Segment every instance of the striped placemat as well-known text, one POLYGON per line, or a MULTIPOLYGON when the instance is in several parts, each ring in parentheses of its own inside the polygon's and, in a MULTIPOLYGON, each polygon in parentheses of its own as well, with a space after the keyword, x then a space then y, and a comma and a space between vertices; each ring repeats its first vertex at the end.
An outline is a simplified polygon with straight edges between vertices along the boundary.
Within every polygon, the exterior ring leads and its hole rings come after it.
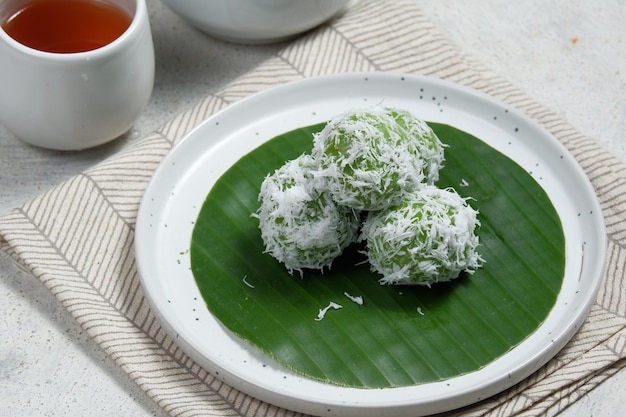
POLYGON ((203 120, 228 105, 255 92, 286 82, 324 74, 367 71, 388 71, 421 74, 441 78, 477 89, 506 102, 540 123, 567 147, 588 175, 601 203, 607 228, 608 251, 607 270, 603 286, 586 322, 568 345, 549 363, 517 386, 458 413, 469 416, 534 416, 555 415, 626 364, 626 292, 624 279, 626 259, 626 166, 514 86, 461 54, 441 36, 412 0, 359 0, 341 17, 289 44, 281 51, 258 67, 117 154, 0 218, 0 248, 9 253, 41 280, 88 333, 139 386, 172 416, 287 416, 299 414, 257 400, 228 386, 193 362, 163 330, 149 308, 139 283, 133 252, 134 224, 142 194, 157 165, 176 143, 203 120))

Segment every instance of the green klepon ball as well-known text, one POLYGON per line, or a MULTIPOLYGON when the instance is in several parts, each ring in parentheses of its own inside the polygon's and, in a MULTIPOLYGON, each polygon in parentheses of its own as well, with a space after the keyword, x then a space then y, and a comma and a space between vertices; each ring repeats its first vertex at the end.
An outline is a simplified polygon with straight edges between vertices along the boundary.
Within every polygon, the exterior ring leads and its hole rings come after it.
POLYGON ((363 226, 360 239, 365 240, 367 244, 366 252, 373 270, 381 274, 381 284, 412 284, 429 286, 434 283, 448 281, 457 277, 462 271, 471 274, 485 262, 476 251, 480 241, 475 230, 480 224, 475 210, 452 189, 440 189, 434 186, 426 185, 414 191, 400 203, 388 209, 377 212, 370 212, 363 226))
POLYGON ((425 177, 425 183, 433 185, 439 178, 439 170, 442 168, 444 160, 444 145, 428 125, 423 121, 417 118, 408 111, 399 109, 390 109, 391 113, 398 124, 406 130, 408 137, 416 139, 414 145, 421 160, 423 162, 422 171, 425 177))
POLYGON ((302 274, 304 269, 315 269, 322 270, 326 267, 330 268, 333 261, 349 244, 355 241, 359 224, 359 213, 349 208, 337 205, 327 192, 319 189, 317 182, 311 173, 317 166, 309 155, 304 154, 294 160, 289 161, 263 180, 259 195, 260 207, 254 215, 259 219, 259 226, 266 251, 284 265, 290 274, 295 270, 302 274))
POLYGON ((317 176, 325 182, 325 186, 338 204, 361 210, 380 210, 398 202, 408 193, 422 183, 433 184, 438 178, 438 174, 444 159, 444 146, 426 123, 403 110, 375 106, 342 114, 331 120, 322 131, 315 136, 312 154, 319 165, 317 176))

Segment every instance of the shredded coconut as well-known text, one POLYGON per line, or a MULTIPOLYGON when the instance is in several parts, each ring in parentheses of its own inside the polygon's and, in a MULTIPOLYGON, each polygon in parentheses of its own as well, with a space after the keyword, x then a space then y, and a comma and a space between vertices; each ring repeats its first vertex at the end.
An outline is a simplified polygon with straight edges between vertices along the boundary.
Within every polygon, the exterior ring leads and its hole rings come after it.
POLYGON ((383 284, 414 284, 430 286, 432 283, 446 281, 457 277, 462 270, 471 274, 485 262, 476 251, 479 241, 474 229, 480 225, 476 211, 452 189, 440 189, 434 186, 423 186, 402 203, 387 210, 376 212, 370 212, 363 226, 360 239, 367 242, 367 255, 373 270, 383 275, 380 281, 383 284))
MULTIPOLYGON (((257 218, 266 252, 283 264, 291 275, 295 269, 303 276, 303 269, 317 269, 323 272, 348 245, 358 240, 367 242, 366 254, 372 270, 381 273, 381 284, 413 284, 429 286, 433 283, 454 279, 463 271, 471 274, 485 262, 476 251, 479 241, 474 229, 480 226, 476 211, 452 189, 439 189, 435 185, 444 161, 444 145, 426 123, 405 110, 383 107, 379 105, 345 113, 332 119, 320 133, 313 135, 313 149, 311 155, 304 154, 288 162, 264 179, 258 197, 261 206, 252 216, 257 218), (361 230, 361 236, 357 236, 361 220, 361 210, 369 211, 361 230)), ((320 321, 330 308, 341 308, 339 304, 332 303, 317 316, 320 321)), ((363 297, 354 297, 346 292, 345 296, 359 305, 363 304, 363 297)), ((463 178, 459 186, 470 186, 463 178)), ((254 288, 245 278, 244 284, 254 288)))
POLYGON ((338 304, 331 301, 328 306, 324 308, 319 310, 317 317, 315 319, 316 321, 320 321, 324 319, 326 314, 330 309, 334 309, 337 310, 343 308, 342 306, 338 304))
POLYGON ((364 303, 363 297, 361 296, 353 296, 348 293, 349 292, 344 292, 344 295, 349 299, 355 303, 359 305, 363 305, 364 303))
POLYGON ((443 145, 426 123, 414 117, 406 111, 378 106, 363 109, 345 113, 331 120, 321 132, 315 135, 312 154, 319 164, 319 169, 314 175, 325 182, 325 186, 338 204, 364 210, 381 210, 396 202, 422 182, 433 184, 436 180, 444 158, 443 145))
POLYGON ((316 165, 309 155, 303 154, 299 158, 287 162, 272 174, 266 177, 261 186, 259 195, 260 207, 253 216, 259 219, 259 226, 265 247, 265 251, 284 264, 289 272, 299 271, 302 276, 302 268, 319 269, 329 267, 337 256, 342 253, 343 249, 356 239, 359 217, 353 210, 336 204, 328 194, 319 188, 311 171, 316 165))
POLYGON ((254 289, 255 287, 254 285, 250 284, 247 280, 247 276, 248 275, 244 276, 242 280, 245 285, 249 287, 254 289))

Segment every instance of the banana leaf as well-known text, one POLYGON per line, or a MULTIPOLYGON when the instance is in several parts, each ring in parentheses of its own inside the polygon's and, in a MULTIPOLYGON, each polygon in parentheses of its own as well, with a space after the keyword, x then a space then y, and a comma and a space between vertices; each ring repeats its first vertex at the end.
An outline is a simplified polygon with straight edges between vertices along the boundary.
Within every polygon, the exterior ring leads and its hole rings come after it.
POLYGON ((219 178, 207 197, 194 227, 190 250, 192 272, 208 309, 232 333, 262 350, 268 357, 302 375, 335 385, 364 388, 401 387, 443 380, 480 369, 516 346, 540 326, 554 305, 564 277, 565 243, 561 222, 548 196, 532 176, 513 161, 475 137, 448 125, 429 123, 447 146, 445 167, 441 171, 438 186, 455 188, 479 213, 480 254, 487 262, 475 273, 427 288, 411 286, 382 286, 357 245, 349 247, 324 274, 314 271, 291 275, 273 258, 264 252, 257 219, 250 216, 258 209, 257 197, 263 178, 289 160, 311 150, 313 132, 320 131, 324 124, 295 129, 270 140, 243 157, 219 178), (320 310, 331 302, 341 305, 341 309, 330 309, 321 321, 316 319, 320 310), (351 300, 348 296, 364 298, 362 305, 351 300))

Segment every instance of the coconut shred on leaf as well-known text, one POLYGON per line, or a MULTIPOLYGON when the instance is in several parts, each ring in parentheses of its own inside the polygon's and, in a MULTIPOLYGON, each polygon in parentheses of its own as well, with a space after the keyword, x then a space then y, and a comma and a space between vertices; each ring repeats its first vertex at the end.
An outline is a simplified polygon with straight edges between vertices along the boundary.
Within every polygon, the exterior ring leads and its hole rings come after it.
POLYGON ((291 274, 295 270, 302 274, 302 269, 315 269, 322 270, 330 267, 333 261, 349 244, 355 240, 358 226, 358 216, 349 208, 340 206, 334 202, 328 193, 322 190, 312 172, 318 166, 309 155, 304 154, 294 160, 287 162, 272 174, 267 176, 262 183, 259 195, 260 207, 254 215, 259 219, 259 226, 266 251, 284 265, 291 274))

